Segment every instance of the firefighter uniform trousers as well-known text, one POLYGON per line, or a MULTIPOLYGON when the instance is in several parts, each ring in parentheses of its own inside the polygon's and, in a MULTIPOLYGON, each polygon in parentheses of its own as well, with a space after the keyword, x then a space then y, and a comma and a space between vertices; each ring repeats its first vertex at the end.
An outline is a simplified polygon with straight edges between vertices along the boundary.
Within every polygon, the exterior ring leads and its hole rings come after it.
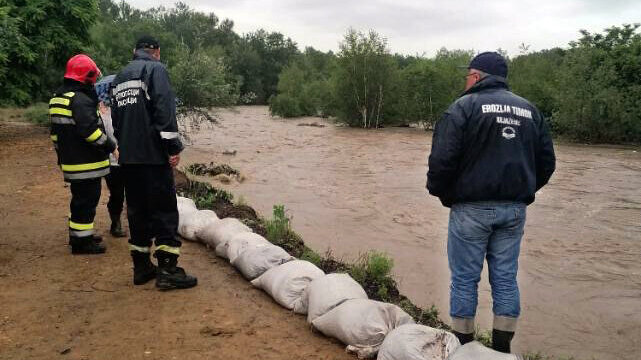
POLYGON ((181 241, 176 239, 178 224, 178 215, 176 194, 173 171, 169 164, 164 165, 122 164, 121 169, 125 185, 125 195, 127 206, 127 213, 131 237, 130 242, 130 250, 149 254, 153 238, 155 239, 156 251, 163 251, 178 256, 180 253, 181 241))
POLYGON ((101 178, 90 179, 75 181, 70 183, 71 194, 72 196, 70 204, 69 235, 69 241, 70 245, 80 245, 84 242, 89 241, 93 241, 94 229, 94 220, 101 193, 101 178))

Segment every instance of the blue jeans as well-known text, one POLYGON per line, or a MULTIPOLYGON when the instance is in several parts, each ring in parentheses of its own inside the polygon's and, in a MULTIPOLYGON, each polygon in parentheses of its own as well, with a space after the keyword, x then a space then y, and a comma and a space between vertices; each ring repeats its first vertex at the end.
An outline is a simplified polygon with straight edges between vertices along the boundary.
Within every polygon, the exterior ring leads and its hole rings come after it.
POLYGON ((520 296, 516 277, 517 273, 521 239, 523 235, 526 216, 526 207, 525 203, 505 202, 473 202, 455 204, 451 207, 448 231, 448 258, 451 275, 450 314, 453 319, 453 330, 463 333, 473 332, 478 299, 478 287, 485 257, 487 261, 489 270, 489 279, 492 291, 494 319, 494 328, 499 330, 514 331, 516 319, 520 314, 520 296))

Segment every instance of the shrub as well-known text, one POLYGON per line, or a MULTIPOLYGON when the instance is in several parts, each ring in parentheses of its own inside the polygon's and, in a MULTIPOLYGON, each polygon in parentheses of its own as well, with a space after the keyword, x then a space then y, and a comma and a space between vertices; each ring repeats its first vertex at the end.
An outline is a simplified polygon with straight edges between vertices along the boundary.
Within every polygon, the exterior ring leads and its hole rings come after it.
POLYGON ((30 106, 25 110, 24 115, 29 121, 35 124, 43 126, 49 126, 48 111, 48 105, 45 103, 37 103, 30 106))

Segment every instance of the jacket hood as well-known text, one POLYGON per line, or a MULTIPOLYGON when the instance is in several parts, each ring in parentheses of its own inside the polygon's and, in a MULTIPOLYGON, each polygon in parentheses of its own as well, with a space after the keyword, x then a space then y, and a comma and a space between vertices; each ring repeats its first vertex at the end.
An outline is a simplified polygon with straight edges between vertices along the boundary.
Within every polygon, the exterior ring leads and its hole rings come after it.
POLYGON ((489 89, 505 89, 509 90, 509 86, 508 86, 506 78, 494 75, 488 75, 462 94, 461 96, 478 92, 489 89))
POLYGON ((152 56, 142 49, 136 49, 133 58, 135 60, 155 61, 158 61, 152 57, 152 56))

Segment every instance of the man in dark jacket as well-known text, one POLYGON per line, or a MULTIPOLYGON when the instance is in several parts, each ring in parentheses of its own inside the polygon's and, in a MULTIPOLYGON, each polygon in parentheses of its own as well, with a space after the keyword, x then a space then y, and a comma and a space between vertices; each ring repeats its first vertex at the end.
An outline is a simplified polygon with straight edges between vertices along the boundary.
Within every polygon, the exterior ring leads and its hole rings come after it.
POLYGON ((63 85, 54 94, 49 103, 49 116, 51 124, 51 137, 58 156, 58 162, 63 172, 64 180, 70 183, 72 197, 70 205, 71 214, 69 221, 69 243, 72 249, 72 254, 99 254, 105 252, 105 247, 99 244, 101 238, 94 233, 94 219, 101 192, 101 178, 109 173, 109 161, 108 154, 113 152, 117 158, 116 144, 106 136, 104 127, 97 113, 98 100, 93 86, 101 72, 91 58, 85 55, 76 55, 67 62, 63 85))
POLYGON ((112 117, 115 135, 118 141, 121 156, 119 161, 124 179, 128 215, 131 237, 129 241, 134 267, 134 284, 140 285, 156 277, 156 287, 162 290, 189 288, 197 285, 197 278, 188 275, 177 264, 181 243, 176 237, 178 222, 176 195, 172 168, 178 164, 183 147, 177 129, 174 94, 171 88, 167 71, 160 61, 160 50, 158 42, 150 36, 143 36, 136 43, 133 60, 117 75, 112 84, 112 117), (151 243, 154 238, 156 246, 154 255, 158 261, 158 269, 153 264, 149 256, 151 243))
POLYGON ((452 329, 463 344, 473 340, 479 283, 485 257, 487 258, 493 301, 493 349, 508 353, 520 311, 519 291, 516 279, 520 246, 526 215, 526 206, 534 201, 535 193, 547 183, 555 169, 555 157, 551 138, 543 117, 531 103, 509 91, 507 84, 507 63, 499 53, 485 52, 475 57, 469 65, 464 94, 452 104, 437 124, 434 131, 427 175, 427 187, 430 193, 438 197, 444 206, 451 207, 448 231, 448 258, 451 274, 450 314, 452 318, 452 329))

